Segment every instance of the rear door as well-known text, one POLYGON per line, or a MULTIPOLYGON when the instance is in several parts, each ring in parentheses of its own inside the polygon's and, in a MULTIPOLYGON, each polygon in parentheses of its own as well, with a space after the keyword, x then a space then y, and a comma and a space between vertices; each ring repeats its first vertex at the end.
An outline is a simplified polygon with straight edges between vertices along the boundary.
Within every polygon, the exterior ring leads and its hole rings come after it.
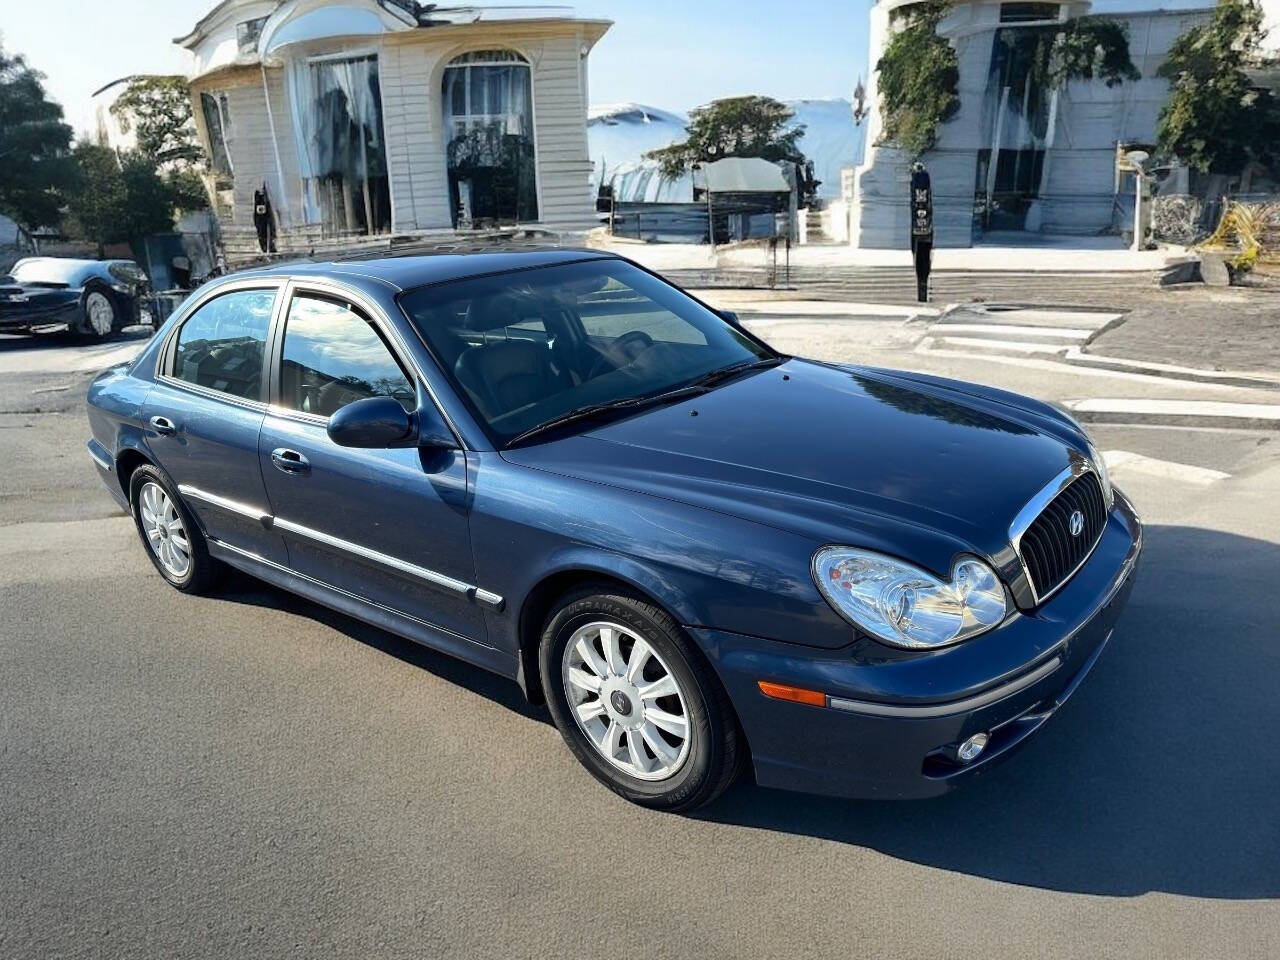
POLYGON ((258 452, 276 527, 286 539, 291 568, 304 575, 467 640, 487 643, 483 616, 474 601, 474 568, 470 543, 466 456, 462 450, 364 449, 337 447, 326 434, 329 417, 347 404, 370 396, 395 396, 409 411, 417 408, 418 383, 412 365, 405 360, 387 323, 328 288, 298 285, 289 292, 273 354, 274 400, 264 419, 258 452))
POLYGON ((267 405, 266 357, 271 323, 281 284, 261 282, 222 289, 197 307, 170 336, 162 353, 156 380, 142 411, 150 449, 160 466, 177 485, 184 502, 195 512, 208 536, 228 546, 280 564, 288 560, 283 540, 266 522, 270 512, 258 456, 258 439, 267 405))

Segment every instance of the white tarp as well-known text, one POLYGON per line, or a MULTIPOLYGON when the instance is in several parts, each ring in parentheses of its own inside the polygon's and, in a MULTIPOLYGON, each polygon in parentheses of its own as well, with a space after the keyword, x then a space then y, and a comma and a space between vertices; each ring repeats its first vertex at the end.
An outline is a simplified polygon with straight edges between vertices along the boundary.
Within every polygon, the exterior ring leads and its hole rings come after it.
POLYGON ((694 187, 700 189, 709 189, 713 193, 789 193, 791 189, 780 167, 769 161, 759 158, 730 157, 717 161, 703 164, 693 172, 694 187))

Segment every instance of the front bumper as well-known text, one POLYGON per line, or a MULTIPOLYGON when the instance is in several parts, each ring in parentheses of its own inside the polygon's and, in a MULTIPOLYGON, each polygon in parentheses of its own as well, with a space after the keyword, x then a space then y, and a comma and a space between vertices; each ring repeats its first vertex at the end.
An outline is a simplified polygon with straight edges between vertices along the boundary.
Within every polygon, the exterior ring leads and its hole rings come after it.
POLYGON ((1099 657, 1129 596, 1142 544, 1142 525, 1128 500, 1119 492, 1102 538, 1090 559, 1052 599, 1030 614, 1015 612, 999 628, 958 646, 908 659, 854 657, 847 651, 799 651, 795 646, 706 629, 690 631, 712 659, 736 707, 751 748, 758 783, 764 786, 849 797, 907 798, 939 795, 1002 759, 1047 721, 1075 690, 1099 657), (761 680, 827 693, 828 707, 812 706, 767 698, 756 685, 761 680), (979 731, 991 736, 979 759, 965 766, 951 759, 953 747, 979 731))

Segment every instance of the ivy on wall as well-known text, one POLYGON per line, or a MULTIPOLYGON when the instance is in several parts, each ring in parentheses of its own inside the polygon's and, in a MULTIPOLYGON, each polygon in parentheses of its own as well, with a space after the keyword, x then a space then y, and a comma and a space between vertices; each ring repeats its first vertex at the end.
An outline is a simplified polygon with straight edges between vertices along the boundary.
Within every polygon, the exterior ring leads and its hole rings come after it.
MULTIPOLYGON (((880 75, 882 129, 881 144, 897 146, 917 156, 936 145, 939 127, 956 115, 960 105, 958 90, 959 71, 956 52, 947 39, 937 34, 937 26, 951 8, 953 0, 928 0, 894 11, 894 33, 876 67, 880 75)), ((1127 35, 1123 24, 1103 17, 1081 17, 1059 23, 1018 27, 1007 25, 1001 31, 1001 41, 1017 48, 1016 60, 1029 75, 1030 84, 1043 95, 1073 80, 1102 80, 1109 88, 1141 77, 1130 56, 1127 35)), ((1027 77, 1023 76, 1013 85, 1020 87, 1027 77)))
POLYGON ((882 121, 881 143, 899 147, 916 156, 923 153, 936 144, 938 127, 956 114, 960 105, 958 90, 959 72, 956 52, 946 38, 937 35, 936 28, 951 7, 951 0, 925 0, 893 12, 891 26, 895 30, 876 66, 879 76, 879 97, 882 121))

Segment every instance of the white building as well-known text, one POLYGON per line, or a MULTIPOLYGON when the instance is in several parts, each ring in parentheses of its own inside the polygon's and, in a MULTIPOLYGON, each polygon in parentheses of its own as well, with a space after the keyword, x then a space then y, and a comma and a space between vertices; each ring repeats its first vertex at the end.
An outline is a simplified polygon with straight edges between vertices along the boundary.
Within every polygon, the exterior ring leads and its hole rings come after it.
MULTIPOLYGON (((1208 19, 1210 8, 1106 13, 1126 26, 1131 58, 1143 77, 1109 89, 1101 80, 1071 82, 1061 91, 1039 91, 1012 59, 1011 33, 1050 26, 1089 13, 1089 0, 1056 3, 968 0, 954 5, 937 29, 954 46, 959 60, 959 113, 940 127, 937 145, 921 158, 930 174, 934 193, 935 241, 939 246, 967 246, 996 231, 1089 235, 1118 230, 1131 213, 1132 200, 1117 194, 1115 170, 1116 145, 1153 143, 1158 115, 1168 95, 1168 82, 1155 74, 1175 39, 1187 29, 1208 19)), ((881 123, 875 72, 870 85, 866 160, 845 180, 852 245, 899 249, 908 246, 908 166, 914 158, 898 149, 880 145, 881 123)), ((875 0, 871 12, 870 63, 878 62, 892 31, 892 12, 918 0, 875 0)))
POLYGON ((193 55, 191 90, 200 136, 212 161, 211 191, 232 259, 254 234, 254 193, 266 189, 278 223, 280 252, 307 250, 320 242, 372 236, 443 234, 498 227, 575 231, 592 226, 591 164, 586 145, 587 55, 611 24, 607 21, 580 18, 561 7, 439 7, 407 0, 222 0, 179 43, 193 55))

